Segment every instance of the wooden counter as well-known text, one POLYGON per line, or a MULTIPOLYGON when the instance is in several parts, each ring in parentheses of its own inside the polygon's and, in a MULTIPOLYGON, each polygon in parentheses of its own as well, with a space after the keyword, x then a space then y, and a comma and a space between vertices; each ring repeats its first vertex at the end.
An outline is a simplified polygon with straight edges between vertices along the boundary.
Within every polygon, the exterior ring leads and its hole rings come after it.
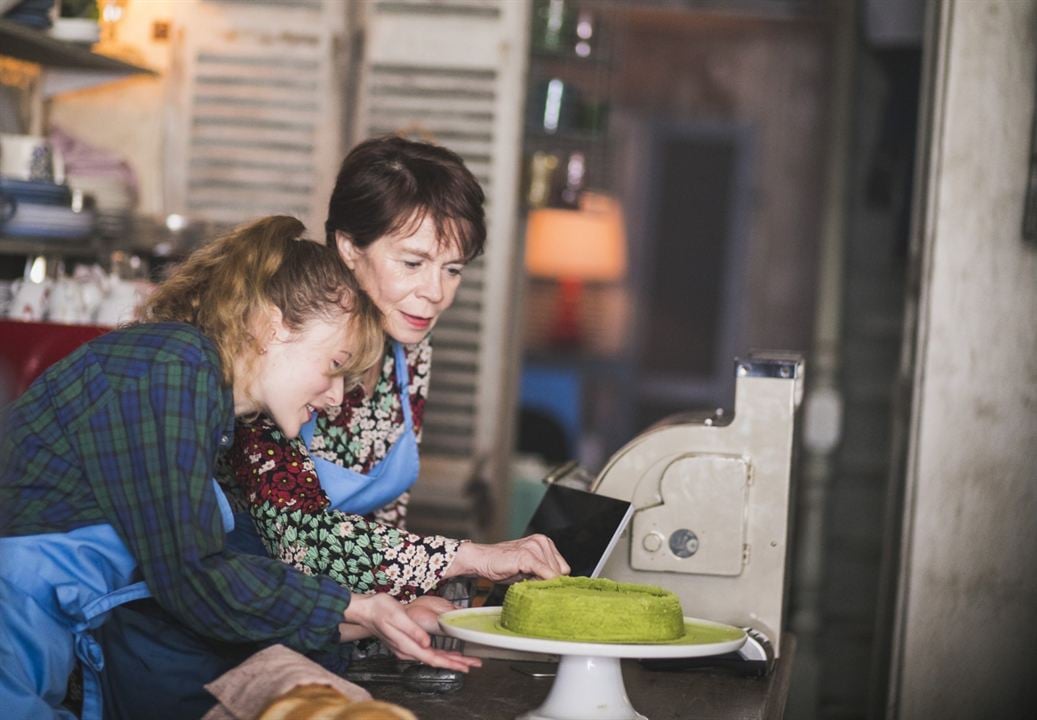
MULTIPOLYGON (((782 655, 769 676, 761 678, 740 677, 726 671, 701 669, 681 672, 658 672, 644 670, 637 661, 627 660, 621 661, 627 693, 634 708, 651 720, 701 719, 706 720, 772 720, 782 717, 788 692, 795 647, 794 638, 787 633, 783 639, 782 655)), ((379 685, 368 687, 376 698, 397 703, 411 710, 422 720, 509 720, 540 705, 550 689, 554 678, 534 678, 511 669, 512 661, 486 659, 482 668, 473 670, 466 679, 464 687, 455 693, 443 695, 421 695, 396 686, 379 685)))

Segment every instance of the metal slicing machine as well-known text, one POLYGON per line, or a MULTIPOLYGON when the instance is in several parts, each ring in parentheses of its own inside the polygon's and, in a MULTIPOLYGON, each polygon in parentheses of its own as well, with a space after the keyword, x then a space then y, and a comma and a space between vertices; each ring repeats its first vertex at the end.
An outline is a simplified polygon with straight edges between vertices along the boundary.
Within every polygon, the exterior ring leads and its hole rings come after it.
POLYGON ((593 492, 633 502, 634 517, 607 562, 601 575, 615 580, 655 584, 676 592, 686 614, 745 628, 750 638, 734 660, 753 666, 756 672, 767 672, 780 651, 785 591, 794 418, 803 394, 803 361, 799 355, 772 352, 755 354, 735 361, 736 391, 734 415, 728 420, 720 411, 708 417, 674 416, 644 431, 613 456, 592 485, 593 492))

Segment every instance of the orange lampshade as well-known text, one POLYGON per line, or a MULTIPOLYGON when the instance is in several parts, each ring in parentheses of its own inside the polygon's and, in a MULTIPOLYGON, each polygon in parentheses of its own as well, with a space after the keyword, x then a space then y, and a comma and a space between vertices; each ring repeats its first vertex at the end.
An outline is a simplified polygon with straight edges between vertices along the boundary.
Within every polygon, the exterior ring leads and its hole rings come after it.
POLYGON ((570 280, 591 281, 613 281, 622 278, 626 271, 625 231, 622 213, 619 203, 613 198, 595 193, 583 193, 579 210, 557 209, 537 209, 528 214, 525 261, 527 270, 532 276, 570 280))

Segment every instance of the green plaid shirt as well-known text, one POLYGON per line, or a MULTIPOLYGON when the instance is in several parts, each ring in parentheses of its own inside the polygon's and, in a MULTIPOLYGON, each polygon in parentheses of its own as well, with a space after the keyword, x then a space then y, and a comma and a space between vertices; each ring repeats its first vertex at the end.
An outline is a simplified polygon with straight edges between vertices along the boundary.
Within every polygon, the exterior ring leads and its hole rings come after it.
POLYGON ((216 456, 231 445, 234 425, 232 392, 222 382, 219 358, 214 344, 189 324, 134 325, 94 339, 49 369, 0 416, 0 537, 62 532, 102 522, 112 525, 138 562, 139 569, 157 601, 185 624, 203 634, 229 641, 275 641, 305 652, 337 643, 338 627, 350 593, 328 577, 307 576, 273 558, 234 554, 224 549, 224 531, 212 481, 216 456))

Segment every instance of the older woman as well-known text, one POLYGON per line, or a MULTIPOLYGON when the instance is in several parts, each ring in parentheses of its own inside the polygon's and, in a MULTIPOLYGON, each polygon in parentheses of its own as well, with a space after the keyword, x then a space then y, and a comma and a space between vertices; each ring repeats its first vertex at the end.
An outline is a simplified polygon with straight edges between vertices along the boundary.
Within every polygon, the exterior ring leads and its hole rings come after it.
POLYGON ((431 362, 430 334, 442 313, 452 305, 466 264, 482 252, 486 234, 481 187, 456 154, 442 147, 395 137, 381 137, 361 143, 345 158, 329 203, 326 238, 380 310, 388 339, 382 358, 338 407, 318 411, 296 440, 286 437, 269 418, 239 426, 231 459, 236 483, 247 499, 249 512, 269 552, 297 567, 330 576, 353 590, 386 592, 407 601, 433 590, 447 577, 476 574, 496 580, 520 574, 550 577, 570 569, 549 540, 541 535, 489 546, 437 536, 422 537, 404 531, 408 491, 419 475, 418 449, 431 362))

